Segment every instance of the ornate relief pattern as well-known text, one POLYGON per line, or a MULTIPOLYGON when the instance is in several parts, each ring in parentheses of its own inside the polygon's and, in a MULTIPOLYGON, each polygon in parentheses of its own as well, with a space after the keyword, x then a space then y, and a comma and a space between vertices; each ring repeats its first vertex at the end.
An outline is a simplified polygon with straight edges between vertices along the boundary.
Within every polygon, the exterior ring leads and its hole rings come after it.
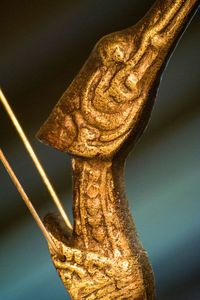
POLYGON ((66 91, 37 135, 44 142, 73 155, 72 161, 74 184, 74 231, 69 233, 67 229, 62 227, 62 222, 53 217, 46 218, 46 227, 66 260, 62 261, 52 254, 53 261, 63 282, 73 299, 120 299, 151 300, 155 298, 153 273, 146 254, 139 241, 129 210, 124 191, 123 176, 123 163, 128 152, 142 133, 150 117, 161 75, 173 49, 186 26, 197 8, 199 1, 195 0, 158 0, 144 18, 133 27, 106 36, 97 43, 85 65, 66 91))
POLYGON ((50 116, 48 120, 39 132, 39 136, 44 142, 49 143, 60 150, 69 152, 84 157, 112 157, 140 123, 148 123, 149 115, 144 121, 143 114, 145 110, 151 110, 152 108, 161 72, 167 61, 169 54, 174 47, 174 42, 180 35, 180 33, 186 23, 186 19, 194 7, 196 0, 175 0, 177 1, 168 0, 166 1, 157 1, 150 11, 141 22, 132 27, 125 30, 110 34, 99 41, 93 50, 88 60, 80 72, 66 91, 50 116))

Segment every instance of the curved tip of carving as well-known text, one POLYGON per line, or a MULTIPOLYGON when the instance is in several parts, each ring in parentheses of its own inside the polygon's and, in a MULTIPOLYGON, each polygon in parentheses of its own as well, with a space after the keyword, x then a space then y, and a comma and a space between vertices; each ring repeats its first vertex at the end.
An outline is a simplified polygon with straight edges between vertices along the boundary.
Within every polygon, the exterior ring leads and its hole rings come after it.
POLYGON ((55 213, 50 213, 44 217, 44 224, 48 232, 55 238, 59 241, 65 243, 63 244, 68 245, 71 243, 72 235, 72 230, 67 227, 61 216, 55 213))
POLYGON ((71 119, 71 118, 66 115, 64 119, 58 120, 58 113, 56 118, 55 113, 53 112, 48 119, 42 126, 39 130, 36 135, 37 139, 43 143, 53 147, 59 150, 64 152, 68 152, 70 150, 68 150, 70 146, 73 142, 76 135, 76 129, 71 119))

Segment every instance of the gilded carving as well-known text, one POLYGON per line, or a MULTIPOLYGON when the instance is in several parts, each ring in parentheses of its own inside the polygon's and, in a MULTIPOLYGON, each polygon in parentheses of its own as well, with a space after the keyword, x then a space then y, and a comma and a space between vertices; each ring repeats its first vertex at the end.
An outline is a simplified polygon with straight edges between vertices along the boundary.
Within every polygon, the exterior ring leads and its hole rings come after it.
POLYGON ((134 26, 124 30, 113 33, 101 39, 94 48, 86 63, 61 98, 48 119, 39 131, 38 136, 43 142, 72 155, 74 203, 74 227, 73 232, 69 231, 56 216, 48 216, 45 220, 46 227, 55 243, 65 257, 64 262, 51 252, 53 261, 64 284, 73 299, 149 299, 155 299, 154 282, 153 272, 146 254, 139 241, 129 210, 124 190, 123 167, 126 156, 143 132, 148 122, 152 110, 161 76, 165 66, 179 38, 198 6, 198 0, 158 0, 144 18, 134 26))

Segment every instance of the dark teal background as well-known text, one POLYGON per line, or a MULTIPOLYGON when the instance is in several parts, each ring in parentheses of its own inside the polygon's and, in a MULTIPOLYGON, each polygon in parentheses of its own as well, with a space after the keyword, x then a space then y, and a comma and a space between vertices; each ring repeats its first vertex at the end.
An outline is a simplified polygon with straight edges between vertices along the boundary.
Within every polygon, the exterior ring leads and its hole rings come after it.
MULTIPOLYGON (((200 300, 200 99, 200 16, 197 14, 179 44, 171 60, 163 77, 158 96, 149 126, 142 138, 127 160, 126 171, 126 189, 130 205, 143 245, 148 252, 155 272, 158 300, 200 300)), ((154 1, 124 0, 22 1, 4 1, 0 3, 0 83, 11 104, 33 145, 67 210, 71 214, 71 172, 69 156, 41 144, 33 137, 67 86, 78 71, 100 37, 115 30, 119 30, 134 24, 143 16, 154 1)), ((3 168, 0 165, 0 300, 57 300, 68 299, 64 288, 50 260, 45 241, 3 168)), ((56 210, 22 144, 2 107, 0 105, 0 144, 40 215, 56 210)))

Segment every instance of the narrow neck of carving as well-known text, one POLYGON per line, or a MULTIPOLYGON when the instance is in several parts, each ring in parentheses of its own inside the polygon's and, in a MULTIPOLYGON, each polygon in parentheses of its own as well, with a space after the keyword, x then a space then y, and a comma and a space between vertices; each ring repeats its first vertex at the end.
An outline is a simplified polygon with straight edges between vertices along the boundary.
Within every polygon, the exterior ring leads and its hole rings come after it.
POLYGON ((74 238, 76 246, 98 252, 111 257, 122 256, 129 256, 133 250, 133 245, 137 253, 140 247, 129 211, 126 199, 124 194, 123 179, 123 166, 114 166, 112 162, 93 160, 84 160, 75 158, 72 162, 74 177, 74 218, 75 222, 74 231, 74 238))
POLYGON ((140 33, 141 38, 140 45, 138 52, 134 55, 133 60, 133 66, 141 59, 146 52, 152 51, 152 49, 156 50, 156 60, 158 64, 158 71, 163 63, 173 50, 177 43, 182 33, 185 29, 188 24, 196 11, 200 2, 199 0, 158 0, 152 7, 142 20, 136 26, 133 26, 133 34, 135 34, 135 30, 140 33))
POLYGON ((145 16, 140 22, 144 26, 144 30, 149 33, 147 37, 152 38, 156 36, 158 37, 160 36, 164 37, 166 46, 169 42, 173 42, 174 38, 184 25, 187 25, 198 6, 200 2, 199 0, 159 0, 155 2, 155 3, 149 11, 145 16))

